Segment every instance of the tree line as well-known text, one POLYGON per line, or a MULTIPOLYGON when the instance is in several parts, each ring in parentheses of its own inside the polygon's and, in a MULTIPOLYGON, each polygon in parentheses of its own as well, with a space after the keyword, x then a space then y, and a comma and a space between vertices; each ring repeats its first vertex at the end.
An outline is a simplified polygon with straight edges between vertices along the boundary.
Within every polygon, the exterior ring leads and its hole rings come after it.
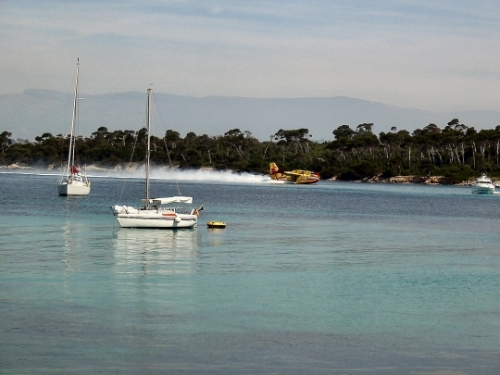
MULTIPOLYGON (((153 164, 162 165, 171 164, 183 169, 209 167, 216 169, 263 174, 268 172, 269 163, 273 161, 285 169, 308 169, 319 173, 324 180, 333 177, 344 180, 358 180, 375 176, 390 177, 398 175, 443 176, 453 183, 471 179, 483 172, 493 177, 500 177, 500 124, 493 129, 476 130, 461 123, 455 117, 442 129, 432 123, 411 133, 394 127, 388 132, 382 132, 377 135, 373 132, 373 123, 363 123, 352 129, 349 125, 342 125, 333 131, 334 141, 313 142, 307 128, 286 130, 281 129, 271 136, 269 141, 259 141, 248 131, 233 129, 220 136, 197 135, 193 132, 188 132, 184 138, 176 130, 167 130, 163 137, 151 136, 151 158, 153 164)), ((79 136, 76 140, 76 159, 79 164, 93 164, 104 167, 112 167, 125 162, 143 162, 146 154, 147 128, 138 131, 124 130, 108 131, 107 127, 100 127, 88 137, 79 136)), ((17 163, 45 168, 50 165, 59 166, 66 162, 69 145, 68 135, 45 133, 36 137, 34 142, 13 142, 11 132, 5 131, 0 134, 0 164, 7 165, 17 163)))

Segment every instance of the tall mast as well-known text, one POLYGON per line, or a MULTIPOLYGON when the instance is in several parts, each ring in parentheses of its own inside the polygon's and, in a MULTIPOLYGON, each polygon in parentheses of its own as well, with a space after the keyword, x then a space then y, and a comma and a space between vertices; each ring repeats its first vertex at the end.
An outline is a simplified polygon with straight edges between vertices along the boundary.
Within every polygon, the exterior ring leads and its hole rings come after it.
POLYGON ((78 89, 79 67, 79 58, 77 58, 77 64, 75 84, 74 101, 72 119, 70 139, 70 146, 68 156, 68 175, 72 174, 72 166, 74 165, 75 147, 75 139, 74 141, 76 123, 77 109, 78 89))
POLYGON ((150 103, 150 98, 152 90, 151 88, 148 88, 147 93, 147 140, 146 163, 146 209, 150 209, 150 205, 149 201, 150 197, 150 122, 151 118, 150 109, 151 104, 150 103))

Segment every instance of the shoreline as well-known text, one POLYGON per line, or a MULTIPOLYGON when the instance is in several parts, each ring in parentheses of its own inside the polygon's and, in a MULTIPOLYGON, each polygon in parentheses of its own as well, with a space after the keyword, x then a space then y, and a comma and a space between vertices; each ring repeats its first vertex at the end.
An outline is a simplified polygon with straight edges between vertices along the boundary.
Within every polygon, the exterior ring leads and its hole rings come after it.
MULTIPOLYGON (((476 180, 463 181, 459 183, 451 183, 449 179, 443 176, 420 176, 416 175, 398 176, 384 178, 379 175, 364 178, 359 180, 341 180, 336 176, 322 181, 337 182, 372 183, 389 184, 412 184, 435 185, 472 186, 476 180)), ((129 163, 123 163, 114 167, 107 168, 94 165, 90 165, 85 168, 87 173, 96 173, 109 175, 110 174, 122 173, 134 175, 145 165, 143 163, 131 162, 129 163)), ((40 173, 47 172, 54 173, 61 170, 54 165, 50 165, 45 168, 39 168, 31 166, 17 164, 15 163, 10 165, 0 165, 0 171, 9 172, 20 172, 39 171, 40 173)), ((171 167, 163 166, 156 166, 157 170, 169 170, 171 167)), ((500 186, 500 179, 491 179, 495 186, 500 186)), ((213 169, 208 167, 203 167, 198 170, 209 171, 213 169)))
MULTIPOLYGON (((375 176, 369 177, 359 180, 340 180, 335 177, 328 180, 329 181, 355 182, 364 183, 375 183, 398 184, 413 184, 434 185, 467 186, 473 186, 475 182, 475 179, 470 180, 466 181, 462 181, 459 183, 451 183, 449 179, 443 176, 423 176, 413 175, 403 176, 397 176, 384 178, 380 176, 375 176)), ((495 185, 500 182, 500 180, 492 179, 492 181, 495 185)))

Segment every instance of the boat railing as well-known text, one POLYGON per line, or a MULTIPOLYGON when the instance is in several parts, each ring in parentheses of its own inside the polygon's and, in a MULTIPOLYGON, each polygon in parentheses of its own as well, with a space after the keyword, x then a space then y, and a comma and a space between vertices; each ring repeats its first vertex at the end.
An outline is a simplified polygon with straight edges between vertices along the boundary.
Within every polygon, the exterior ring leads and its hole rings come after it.
POLYGON ((188 214, 192 211, 185 207, 164 207, 158 206, 157 208, 159 212, 168 212, 181 213, 188 214))

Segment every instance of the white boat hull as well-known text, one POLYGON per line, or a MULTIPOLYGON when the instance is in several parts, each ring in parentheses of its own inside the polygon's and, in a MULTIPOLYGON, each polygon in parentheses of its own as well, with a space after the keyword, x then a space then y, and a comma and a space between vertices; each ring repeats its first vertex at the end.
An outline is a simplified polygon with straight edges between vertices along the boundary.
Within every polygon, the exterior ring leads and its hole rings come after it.
POLYGON ((58 185, 58 194, 62 196, 82 196, 89 195, 91 190, 90 183, 71 183, 63 182, 58 185))
POLYGON ((183 214, 158 210, 134 210, 130 213, 124 212, 122 206, 114 206, 114 212, 115 216, 121 228, 162 228, 166 229, 187 228, 192 228, 197 226, 198 216, 193 214, 183 214))
POLYGON ((495 188, 492 184, 492 186, 474 186, 472 190, 472 193, 475 194, 494 194, 495 190, 495 188))

